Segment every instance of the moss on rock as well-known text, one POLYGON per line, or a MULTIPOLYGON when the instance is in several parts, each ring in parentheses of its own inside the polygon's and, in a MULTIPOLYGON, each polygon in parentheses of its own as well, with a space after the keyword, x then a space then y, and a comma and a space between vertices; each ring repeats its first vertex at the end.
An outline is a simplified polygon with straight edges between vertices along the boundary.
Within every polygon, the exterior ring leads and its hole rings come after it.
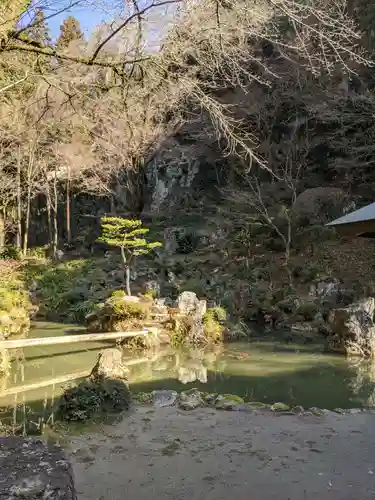
POLYGON ((62 420, 70 422, 84 422, 95 417, 120 411, 127 410, 131 403, 131 394, 127 385, 121 380, 103 378, 95 380, 89 379, 84 381, 80 384, 65 391, 59 400, 57 410, 57 417, 62 420))
POLYGON ((272 411, 279 412, 290 411, 290 406, 284 403, 280 402, 276 402, 270 407, 272 411))
POLYGON ((225 410, 231 410, 235 409, 238 405, 244 404, 244 399, 236 395, 230 394, 225 394, 217 397, 215 401, 215 405, 216 409, 225 410))
POLYGON ((143 326, 144 321, 149 319, 152 302, 148 300, 142 300, 137 297, 126 296, 125 292, 121 291, 114 291, 106 302, 97 304, 93 311, 86 316, 86 325, 89 332, 101 332, 122 331, 139 326, 143 326))

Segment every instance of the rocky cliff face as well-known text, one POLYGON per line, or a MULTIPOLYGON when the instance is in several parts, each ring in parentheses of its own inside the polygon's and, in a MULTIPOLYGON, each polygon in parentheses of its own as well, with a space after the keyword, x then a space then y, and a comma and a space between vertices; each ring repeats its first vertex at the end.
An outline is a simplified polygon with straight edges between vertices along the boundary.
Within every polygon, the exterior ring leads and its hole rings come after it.
POLYGON ((217 188, 224 183, 225 169, 225 161, 217 144, 213 143, 208 134, 204 135, 203 124, 196 124, 196 127, 189 126, 181 129, 177 136, 167 141, 163 146, 160 152, 146 168, 147 191, 145 211, 155 214, 174 208, 189 208, 202 206, 202 202, 206 199, 217 195, 217 188))

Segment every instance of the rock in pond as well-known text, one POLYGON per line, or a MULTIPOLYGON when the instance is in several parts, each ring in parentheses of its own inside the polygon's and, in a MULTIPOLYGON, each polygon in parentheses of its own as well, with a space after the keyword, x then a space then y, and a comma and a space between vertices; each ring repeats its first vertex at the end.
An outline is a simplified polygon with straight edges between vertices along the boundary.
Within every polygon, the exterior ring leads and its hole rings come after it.
POLYGON ((178 394, 176 391, 168 390, 156 390, 152 392, 152 398, 154 406, 159 407, 173 406, 177 400, 178 394))
POLYGON ((180 294, 177 299, 176 302, 177 307, 182 314, 190 315, 188 314, 196 314, 202 318, 206 312, 207 308, 207 304, 205 300, 199 300, 197 296, 194 292, 185 291, 180 294))
POLYGON ((202 395, 200 391, 196 389, 191 389, 191 390, 183 392, 180 395, 178 404, 181 409, 186 410, 192 410, 205 405, 202 395))
POLYGON ((99 355, 97 362, 94 367, 92 371, 90 376, 92 379, 105 378, 110 378, 123 380, 127 380, 127 376, 130 370, 122 364, 122 352, 118 349, 112 348, 103 351, 99 355))
POLYGON ((276 402, 270 407, 272 411, 277 412, 281 412, 290 411, 290 406, 284 403, 280 402, 276 402))
POLYGON ((39 440, 17 437, 1 437, 0 442, 0 466, 1 470, 0 487, 0 500, 24 499, 33 500, 41 499, 56 500, 76 500, 76 495, 72 468, 61 448, 55 445, 49 445, 39 440))
POLYGON ((375 357, 375 325, 374 321, 375 303, 375 299, 371 297, 357 302, 346 307, 331 310, 328 317, 328 323, 331 331, 331 335, 328 339, 330 350, 337 351, 349 355, 358 355, 370 358, 375 357))
POLYGON ((215 403, 215 407, 216 409, 225 410, 241 410, 244 405, 244 401, 241 397, 234 395, 228 394, 224 394, 226 395, 221 395, 217 397, 215 403))

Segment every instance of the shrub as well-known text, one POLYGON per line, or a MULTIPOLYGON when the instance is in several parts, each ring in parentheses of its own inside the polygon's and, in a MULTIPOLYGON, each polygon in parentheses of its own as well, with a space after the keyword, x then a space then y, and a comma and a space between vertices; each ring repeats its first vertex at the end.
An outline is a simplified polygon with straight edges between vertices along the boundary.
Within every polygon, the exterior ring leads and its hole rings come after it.
POLYGON ((144 298, 148 300, 152 300, 156 298, 157 298, 157 290, 153 289, 148 289, 143 295, 144 298))
POLYGON ((207 310, 205 314, 203 319, 204 327, 204 331, 207 341, 212 342, 217 342, 221 340, 223 335, 224 328, 223 323, 227 317, 226 311, 221 307, 215 307, 207 310))
POLYGON ((120 290, 112 293, 110 297, 106 303, 112 310, 111 312, 115 318, 115 319, 120 320, 136 319, 137 320, 146 320, 149 315, 149 305, 147 304, 130 301, 126 299, 126 295, 124 291, 120 290))
POLYGON ((90 332, 99 332, 120 331, 130 327, 134 327, 148 319, 150 314, 150 310, 152 305, 152 301, 139 302, 135 302, 131 300, 126 300, 130 298, 121 289, 112 293, 106 301, 93 305, 86 315, 86 325, 90 332))
POLYGON ((20 249, 13 245, 8 245, 3 248, 3 249, 0 254, 0 259, 3 260, 20 260, 21 258, 21 253, 20 249))
POLYGON ((24 334, 28 332, 30 325, 30 321, 29 314, 32 309, 28 293, 25 287, 24 279, 19 262, 13 261, 3 261, 0 266, 0 331, 6 337, 13 334, 24 334))
POLYGON ((278 309, 288 314, 294 313, 296 311, 297 307, 297 302, 296 298, 291 297, 280 301, 277 304, 278 309))
POLYGON ((48 249, 49 251, 49 247, 48 245, 44 245, 44 246, 29 248, 26 255, 29 257, 37 259, 43 259, 47 257, 48 249))
POLYGON ((103 379, 95 381, 91 380, 86 380, 77 386, 66 390, 59 400, 57 410, 57 417, 62 420, 84 422, 94 417, 125 410, 129 408, 131 401, 131 395, 127 386, 124 382, 113 379, 103 379))
POLYGON ((169 319, 165 325, 169 332, 170 338, 171 346, 175 348, 180 347, 188 343, 188 339, 190 331, 191 326, 187 318, 183 317, 184 318, 179 318, 171 315, 169 319))
POLYGON ((315 304, 311 302, 306 302, 301 304, 300 304, 296 312, 298 315, 302 316, 304 320, 309 321, 313 321, 318 311, 318 306, 315 304))
POLYGON ((96 416, 99 416, 114 412, 120 412, 129 408, 131 401, 131 395, 128 386, 122 381, 111 379, 105 379, 98 381, 86 380, 76 387, 72 387, 66 390, 59 400, 57 410, 57 417, 62 420, 84 422, 96 416))
POLYGON ((83 322, 86 315, 93 310, 95 304, 106 299, 108 295, 107 285, 108 277, 103 269, 95 261, 79 259, 55 264, 48 262, 38 266, 28 265, 29 280, 34 280, 38 283, 37 292, 37 297, 40 301, 42 305, 41 311, 47 318, 61 321, 79 323, 83 322))

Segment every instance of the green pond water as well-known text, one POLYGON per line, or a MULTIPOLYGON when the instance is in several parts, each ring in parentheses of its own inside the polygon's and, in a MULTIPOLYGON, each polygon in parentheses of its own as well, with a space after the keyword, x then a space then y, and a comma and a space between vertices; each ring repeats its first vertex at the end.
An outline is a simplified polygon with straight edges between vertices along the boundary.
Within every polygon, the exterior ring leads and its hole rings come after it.
MULTIPOLYGON (((228 344, 222 348, 179 350, 167 348, 149 353, 136 354, 123 350, 124 361, 130 369, 129 381, 133 392, 166 389, 185 390, 195 386, 204 391, 236 394, 250 401, 260 401, 268 403, 280 401, 293 405, 301 405, 307 408, 314 406, 330 409, 375 406, 375 363, 351 362, 342 357, 324 354, 319 347, 284 344, 266 340, 249 343, 238 343, 228 344)), ((113 346, 108 341, 23 348, 13 353, 17 356, 12 362, 11 375, 0 385, 0 405, 4 417, 11 415, 14 422, 25 417, 25 407, 31 408, 33 412, 42 413, 44 419, 53 412, 53 407, 57 397, 70 385, 76 383, 91 371, 101 350, 113 346)), ((46 337, 72 334, 71 327, 48 323, 39 323, 30 333, 30 337, 46 337)))

